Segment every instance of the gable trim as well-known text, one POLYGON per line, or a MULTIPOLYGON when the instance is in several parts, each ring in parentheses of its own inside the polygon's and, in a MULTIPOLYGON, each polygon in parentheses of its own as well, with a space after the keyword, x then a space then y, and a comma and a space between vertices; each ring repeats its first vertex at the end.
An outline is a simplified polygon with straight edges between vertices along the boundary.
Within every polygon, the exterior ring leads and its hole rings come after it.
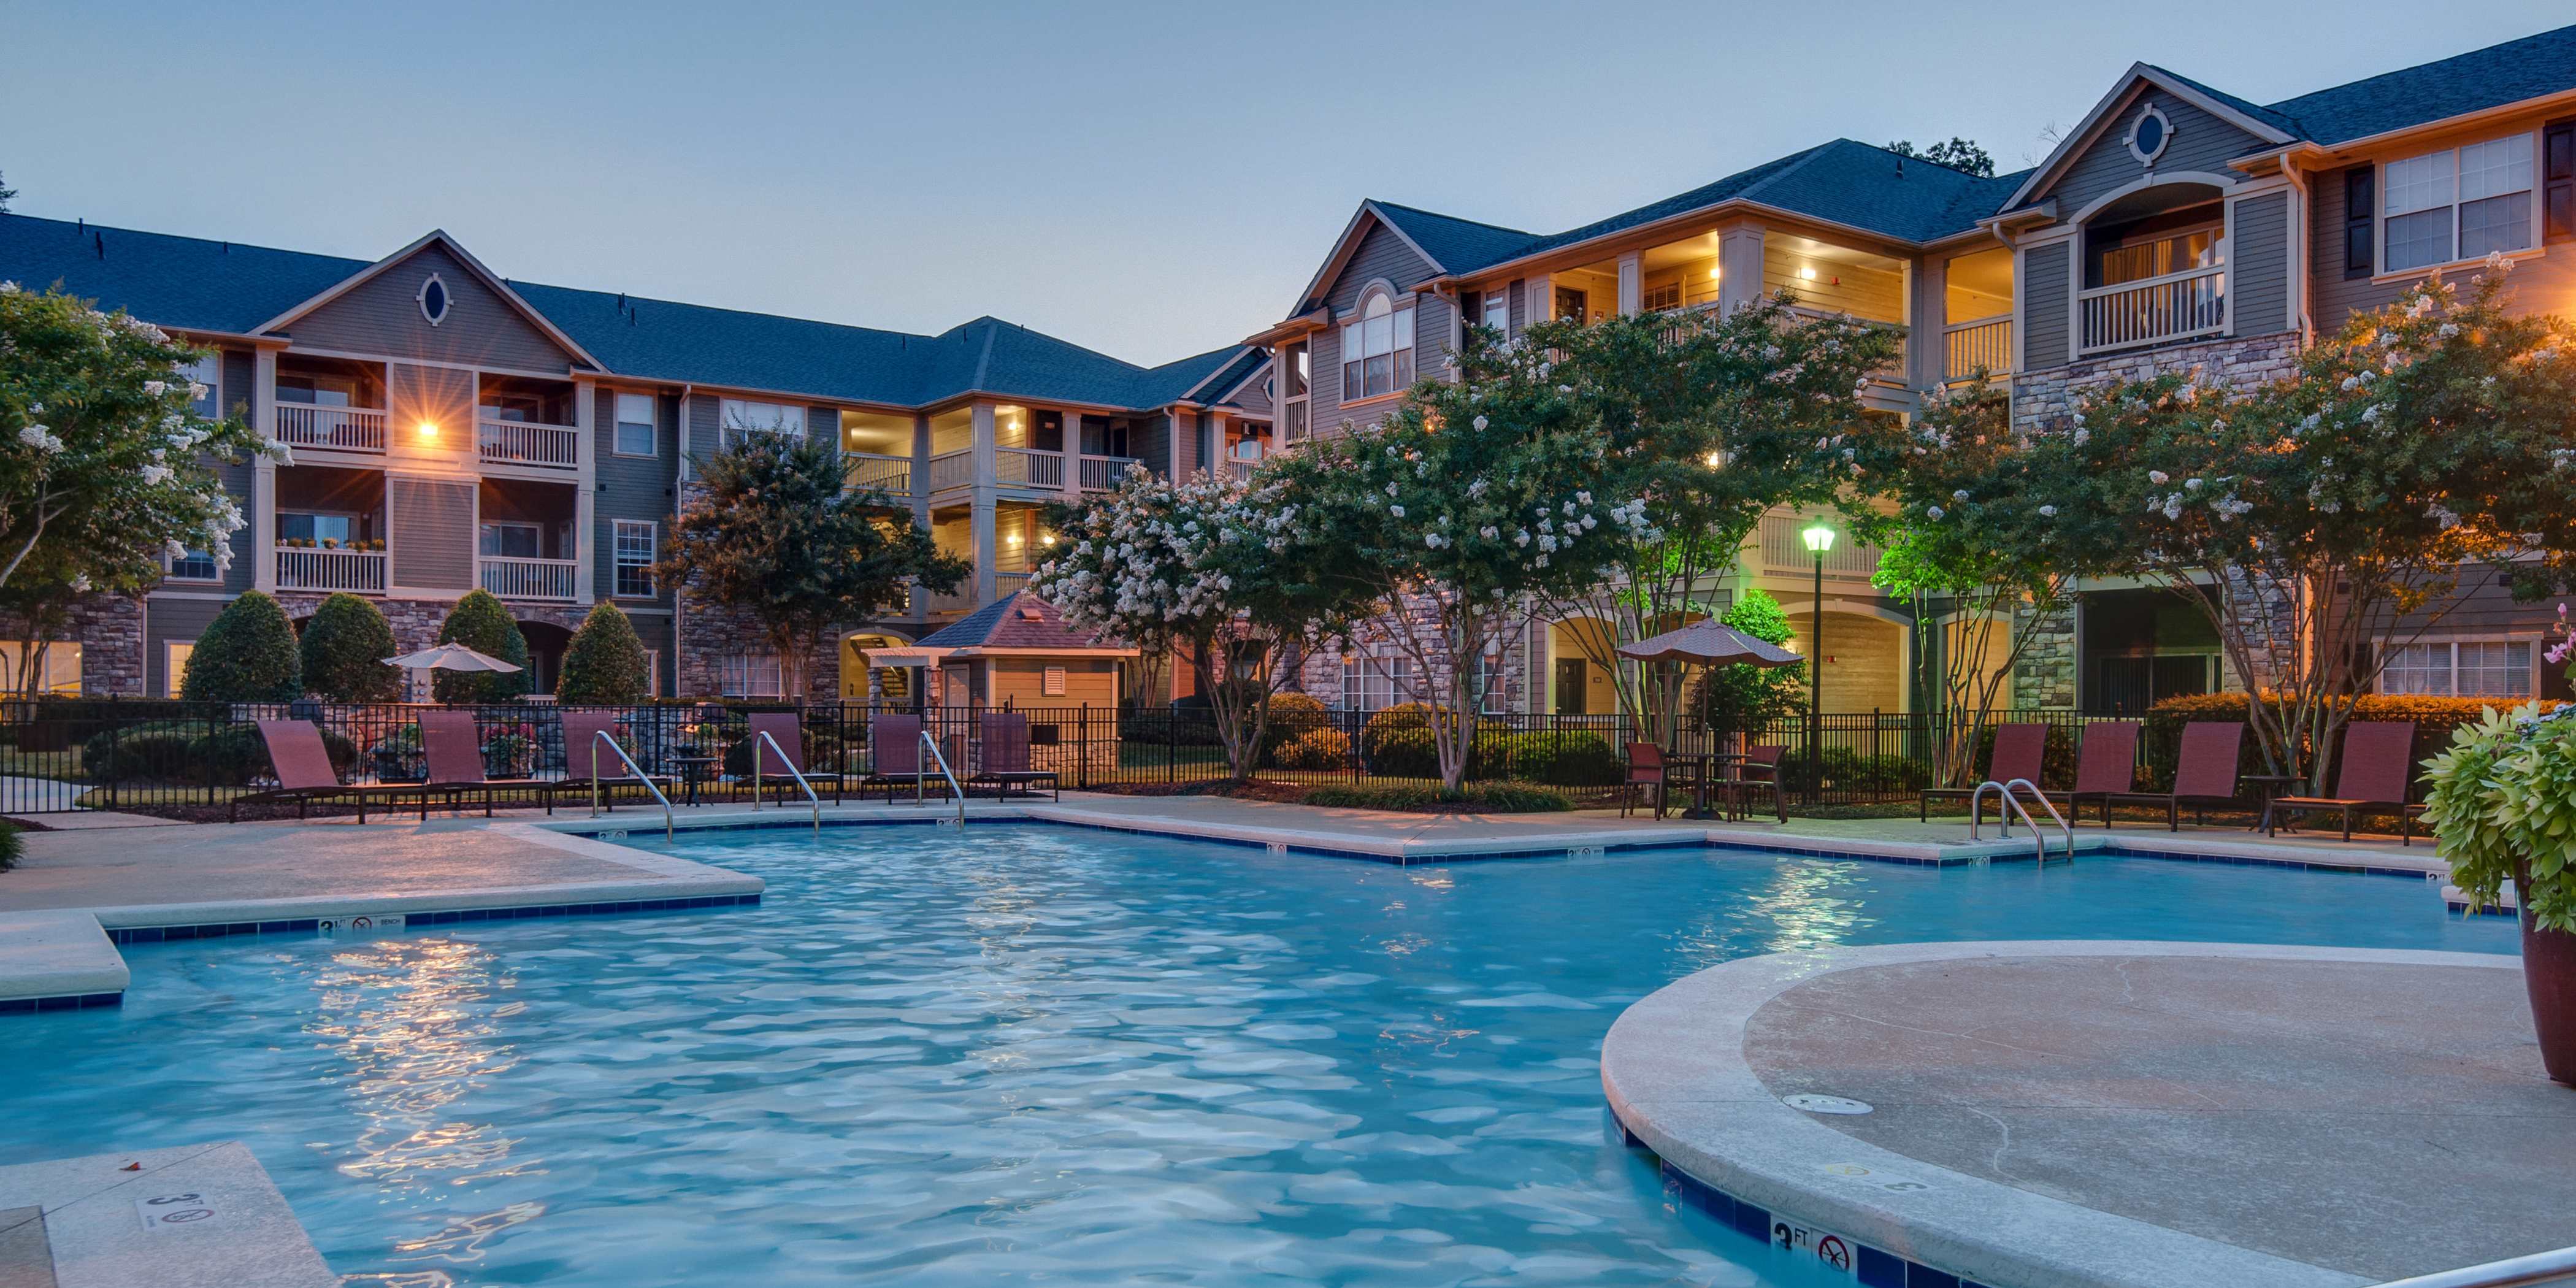
POLYGON ((2236 198, 2249 180, 2210 172, 2196 171, 2151 171, 2102 195, 2068 217, 2066 223, 2085 224, 2097 213, 2122 197, 2150 188, 2179 183, 2194 183, 2218 188, 2223 198, 2236 198))
POLYGON ((1221 405, 1228 403, 1236 393, 1271 370, 1274 364, 1272 360, 1265 360, 1249 369, 1243 377, 1220 389, 1212 391, 1209 400, 1212 404, 1221 405))
POLYGON ((2226 104, 2156 68, 2135 62, 2128 71, 2004 205, 2006 212, 2022 206, 2049 189, 2077 159, 2091 150, 2101 134, 2136 97, 2142 84, 2158 88, 2262 140, 2276 144, 2295 143, 2295 138, 2226 104))
POLYGON ((1301 293, 1297 304, 1301 312, 1307 302, 1317 299, 1319 291, 1335 277, 1354 255, 1365 234, 1365 219, 1385 228, 1430 267, 1434 279, 1448 276, 1449 270, 1431 255, 1393 220, 1385 216, 1374 200, 1364 200, 1335 242, 1333 251, 1301 293))
POLYGON ((255 334, 272 334, 389 271, 392 267, 434 243, 439 244, 557 346, 596 373, 609 369, 441 229, 434 230, 253 329, 255 334))

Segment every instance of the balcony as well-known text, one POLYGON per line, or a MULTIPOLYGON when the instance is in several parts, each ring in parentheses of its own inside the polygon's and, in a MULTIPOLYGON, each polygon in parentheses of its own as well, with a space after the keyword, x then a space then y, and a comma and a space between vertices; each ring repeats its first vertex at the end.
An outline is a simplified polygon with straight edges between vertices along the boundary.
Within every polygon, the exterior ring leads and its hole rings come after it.
POLYGON ((1235 482, 1248 484, 1252 479, 1259 462, 1250 460, 1236 459, 1229 459, 1224 462, 1228 477, 1235 482))
POLYGON ((380 595, 386 591, 388 558, 386 552, 314 548, 276 548, 272 550, 276 587, 282 591, 344 592, 380 595))
POLYGON ((1138 463, 1136 458, 1120 456, 1098 456, 1084 455, 1080 461, 1080 483, 1083 490, 1094 491, 1111 490, 1118 486, 1129 466, 1138 463))
MULTIPOLYGON (((1808 525, 1808 517, 1775 513, 1763 516, 1756 536, 1761 567, 1768 574, 1778 576, 1813 576, 1817 558, 1806 549, 1801 530, 1808 525)), ((1882 553, 1878 547, 1851 539, 1847 526, 1836 522, 1839 538, 1824 559, 1824 575, 1839 579, 1868 579, 1877 571, 1882 553)))
POLYGON ((1064 459, 1062 453, 1003 447, 996 449, 995 465, 996 481, 999 485, 1046 489, 1062 489, 1064 481, 1064 459))
POLYGON ((2013 363, 2013 321, 2008 314, 1952 324, 1944 327, 1945 379, 1951 381, 1965 380, 1981 369, 1993 375, 2009 374, 2013 363))
POLYGON ((912 461, 911 457, 849 452, 843 455, 846 489, 855 492, 873 492, 907 497, 912 489, 912 461))
POLYGON ((2212 336, 2225 331, 2225 267, 2187 270, 2141 281, 2083 290, 2078 297, 2082 331, 2079 353, 2084 354, 2212 336))
POLYGON ((933 491, 972 485, 973 480, 973 455, 971 450, 960 450, 932 456, 930 463, 930 480, 933 491))
POLYGON ((580 431, 576 427, 484 418, 478 422, 478 450, 481 461, 570 470, 578 467, 580 431))
POLYGON ((575 599, 579 562, 571 560, 489 557, 479 557, 478 562, 478 583, 483 590, 503 599, 569 602, 575 599))
POLYGON ((280 402, 272 405, 272 437, 288 445, 358 452, 384 453, 387 442, 387 410, 381 409, 280 402))

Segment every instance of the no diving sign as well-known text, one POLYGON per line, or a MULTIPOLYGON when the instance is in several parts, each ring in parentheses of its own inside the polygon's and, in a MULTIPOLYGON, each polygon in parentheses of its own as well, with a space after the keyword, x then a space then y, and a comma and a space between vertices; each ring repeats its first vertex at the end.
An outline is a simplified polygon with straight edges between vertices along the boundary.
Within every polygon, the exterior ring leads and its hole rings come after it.
POLYGON ((1857 1254, 1853 1243, 1844 1236, 1818 1228, 1775 1219, 1772 1229, 1772 1241, 1775 1246, 1812 1259, 1830 1274, 1840 1279, 1855 1276, 1857 1254))
POLYGON ((217 1224, 221 1219, 219 1212, 200 1193, 188 1192, 135 1200, 135 1206, 146 1230, 155 1233, 170 1233, 187 1231, 217 1224))

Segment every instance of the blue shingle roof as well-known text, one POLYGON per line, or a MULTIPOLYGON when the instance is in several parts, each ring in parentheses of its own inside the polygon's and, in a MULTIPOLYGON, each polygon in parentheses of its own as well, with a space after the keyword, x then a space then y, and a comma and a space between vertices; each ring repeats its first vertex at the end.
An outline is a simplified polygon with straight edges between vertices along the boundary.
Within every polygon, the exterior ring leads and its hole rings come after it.
MULTIPOLYGON (((932 337, 512 280, 511 288, 615 374, 905 406, 922 406, 973 390, 1036 400, 1055 399, 1142 410, 1167 405, 1239 351, 1239 345, 1146 369, 1002 320, 985 316, 932 337)), ((0 213, 0 277, 36 289, 55 286, 164 326, 243 334, 371 266, 368 261, 0 213)))
POLYGON ((2273 103, 2267 110, 2296 124, 2295 135, 2330 145, 2576 88, 2576 24, 2436 61, 2375 76, 2273 103))
POLYGON ((1540 237, 1534 234, 1383 201, 1372 201, 1372 205, 1446 271, 1461 272, 1517 256, 1540 237))

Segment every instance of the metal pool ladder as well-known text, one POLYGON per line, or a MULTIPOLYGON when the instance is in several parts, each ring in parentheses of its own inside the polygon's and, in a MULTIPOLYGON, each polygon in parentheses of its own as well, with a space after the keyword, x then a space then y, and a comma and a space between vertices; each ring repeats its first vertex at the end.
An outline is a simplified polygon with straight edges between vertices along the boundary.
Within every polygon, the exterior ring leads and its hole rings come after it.
POLYGON ((2006 783, 1988 780, 1980 784, 1972 794, 1970 838, 1972 842, 1980 839, 1983 798, 1990 788, 1997 794, 2002 806, 2009 809, 2010 815, 1999 809, 1999 836, 2009 840, 2011 814, 2018 814, 2033 838, 2037 859, 2044 865, 2048 860, 2047 844, 2044 836, 2021 801, 2015 789, 2023 788, 2051 815, 2064 837, 2068 862, 2074 858, 2074 838, 2071 827, 2042 791, 2027 779, 2017 778, 2006 783))
POLYGON ((666 811, 666 840, 676 839, 672 805, 666 795, 615 740, 607 729, 598 730, 590 748, 591 770, 591 813, 594 818, 600 814, 602 795, 598 756, 599 745, 604 742, 615 757, 625 765, 632 776, 646 787, 666 811))
MULTIPOLYGON (((771 734, 765 729, 756 732, 755 737, 776 753, 787 773, 807 795, 812 806, 814 831, 819 835, 820 825, 820 809, 819 798, 805 777, 771 734)), ((762 791, 761 756, 756 745, 753 756, 754 800, 755 811, 762 791)))
POLYGON ((2576 1283, 2576 1246, 2384 1283, 2378 1288, 2528 1288, 2576 1283))
MULTIPOLYGON (((965 823, 965 796, 930 729, 924 728, 918 734, 922 745, 948 785, 957 805, 957 820, 961 829, 965 823)), ((927 776, 916 773, 916 806, 925 802, 923 779, 927 776)))

